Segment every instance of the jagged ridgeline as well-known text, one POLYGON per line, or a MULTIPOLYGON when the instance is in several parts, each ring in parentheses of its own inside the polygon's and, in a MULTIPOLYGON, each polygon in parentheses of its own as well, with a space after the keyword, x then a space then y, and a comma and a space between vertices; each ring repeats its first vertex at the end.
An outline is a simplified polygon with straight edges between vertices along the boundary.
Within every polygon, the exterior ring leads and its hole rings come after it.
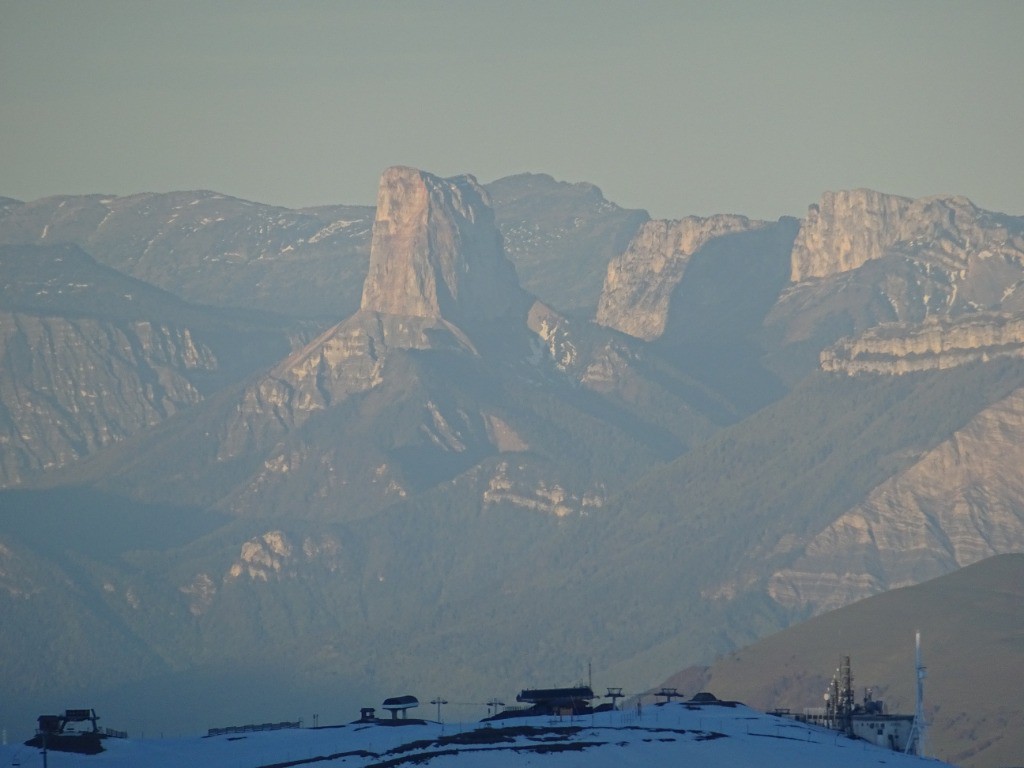
POLYGON ((611 685, 640 690, 678 669, 830 608, 1024 546, 1021 323, 1024 222, 953 198, 908 199, 861 190, 826 194, 803 220, 755 221, 736 214, 655 221, 607 202, 596 188, 526 174, 482 185, 469 175, 447 179, 398 166, 383 172, 375 207, 337 206, 291 212, 203 192, 6 202, 0 214, 0 461, 4 488, 0 521, 0 608, 24 631, 0 637, 3 672, 29 712, 54 689, 79 694, 127 726, 123 712, 156 712, 191 729, 231 720, 239 689, 259 719, 292 718, 299 707, 350 712, 397 690, 457 692, 471 702, 526 686, 576 682, 589 660, 611 685), (21 663, 33 651, 46 663, 21 663))

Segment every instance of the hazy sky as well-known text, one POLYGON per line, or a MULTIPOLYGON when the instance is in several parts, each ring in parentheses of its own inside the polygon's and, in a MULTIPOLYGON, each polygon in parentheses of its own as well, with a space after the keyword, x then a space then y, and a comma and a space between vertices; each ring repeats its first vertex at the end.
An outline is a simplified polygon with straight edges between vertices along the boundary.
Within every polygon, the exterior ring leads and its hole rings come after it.
POLYGON ((60 193, 114 193, 203 188, 290 207, 327 203, 373 203, 381 169, 403 163, 444 175, 471 172, 484 182, 523 171, 546 172, 560 180, 593 182, 621 206, 646 208, 657 218, 730 211, 766 218, 800 214, 826 190, 861 186, 907 195, 964 193, 982 207, 1024 215, 1024 2, 640 2, 524 1, 412 2, 185 2, 0 0, 0 194, 25 200, 60 193))

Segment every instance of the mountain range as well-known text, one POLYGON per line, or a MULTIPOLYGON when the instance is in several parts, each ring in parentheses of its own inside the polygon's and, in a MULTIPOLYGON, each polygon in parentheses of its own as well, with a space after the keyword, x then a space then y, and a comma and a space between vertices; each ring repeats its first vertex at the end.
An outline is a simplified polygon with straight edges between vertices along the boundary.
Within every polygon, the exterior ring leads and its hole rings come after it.
POLYGON ((862 189, 824 194, 803 218, 765 222, 731 214, 658 221, 608 202, 596 187, 528 173, 483 185, 469 175, 447 179, 398 166, 383 172, 376 204, 288 211, 206 192, 0 200, 0 611, 20 631, 0 636, 0 662, 20 726, 58 693, 131 712, 130 730, 155 719, 182 730, 203 727, 240 704, 251 709, 345 706, 415 684, 480 702, 506 688, 573 681, 594 666, 607 683, 638 693, 666 675, 828 610, 1024 547, 1024 491, 1020 475, 1024 401, 1024 218, 983 211, 961 197, 905 198, 862 189))

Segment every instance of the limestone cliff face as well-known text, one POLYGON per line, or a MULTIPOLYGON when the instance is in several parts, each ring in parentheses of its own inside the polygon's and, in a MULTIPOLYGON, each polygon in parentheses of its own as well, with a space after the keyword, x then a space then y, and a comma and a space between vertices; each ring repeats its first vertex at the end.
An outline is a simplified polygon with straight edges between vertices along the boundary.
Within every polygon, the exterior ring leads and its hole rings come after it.
POLYGON ((581 352, 574 336, 572 325, 567 319, 540 301, 535 301, 531 307, 527 317, 528 328, 536 335, 536 353, 534 362, 538 363, 542 360, 548 360, 559 370, 565 373, 575 373, 581 359, 581 352))
POLYGON ((932 197, 913 199, 862 189, 824 193, 819 204, 811 206, 794 243, 791 276, 793 282, 832 276, 853 270, 870 261, 882 258, 894 251, 912 257, 929 259, 947 270, 962 269, 974 257, 985 259, 994 256, 1019 261, 1024 251, 1024 224, 1019 217, 1010 217, 983 211, 963 197, 932 197))
POLYGON ((854 269, 869 260, 880 258, 896 240, 898 232, 912 201, 906 198, 865 189, 847 191, 825 192, 819 204, 811 206, 794 243, 792 259, 792 280, 796 282, 815 277, 821 277, 854 269))
POLYGON ((918 583, 993 555, 1024 550, 1024 475, 1019 471, 1024 461, 1024 388, 982 412, 945 442, 922 456, 914 465, 879 486, 866 499, 812 538, 792 565, 773 574, 769 584, 770 595, 781 604, 823 612, 888 589, 918 583))
POLYGON ((18 485, 32 471, 56 469, 150 427, 218 390, 262 369, 288 352, 290 332, 304 333, 298 326, 289 327, 275 319, 228 313, 187 304, 172 295, 102 265, 73 244, 0 246, 0 485, 18 485))
POLYGON ((369 272, 365 280, 360 310, 275 366, 268 374, 247 389, 233 422, 227 428, 221 454, 225 458, 243 452, 271 434, 281 434, 304 423, 312 413, 340 403, 351 395, 379 387, 388 350, 431 349, 459 349, 475 355, 474 344, 458 325, 490 321, 506 313, 523 294, 516 281, 514 268, 503 254, 500 235, 482 188, 469 175, 446 180, 408 167, 392 167, 382 173, 373 232, 369 272))
POLYGON ((821 353, 821 368, 829 372, 843 372, 851 375, 865 373, 898 375, 916 371, 945 369, 968 364, 982 363, 1004 357, 1024 357, 1024 317, 989 313, 980 313, 957 319, 933 316, 918 325, 890 324, 871 329, 857 337, 843 339, 821 353))
POLYGON ((185 375, 190 371, 214 371, 219 363, 210 349, 194 340, 189 330, 142 321, 118 323, 86 318, 73 319, 0 312, 0 404, 0 413, 7 414, 0 423, 0 487, 17 485, 29 472, 60 467, 155 423, 199 401, 202 397, 185 375))
POLYGON ((782 293, 764 322, 768 333, 805 358, 800 364, 814 365, 823 349, 821 361, 826 369, 896 373, 985 359, 993 350, 964 348, 965 338, 975 331, 941 323, 917 327, 934 317, 956 319, 983 313, 1002 313, 1011 318, 1024 310, 1024 218, 980 210, 964 197, 906 198, 865 190, 826 193, 801 224, 790 256, 791 285, 782 293), (906 352, 927 337, 933 350, 911 359, 906 352), (936 333, 948 331, 955 337, 935 344, 936 333), (946 351, 940 358, 935 351, 941 347, 946 351), (846 365, 852 354, 858 360, 846 365))
POLYGON ((405 352, 412 350, 450 351, 476 359, 480 353, 471 335, 482 325, 522 322, 527 299, 502 249, 501 238, 484 192, 470 176, 443 179, 408 167, 387 168, 381 178, 368 274, 364 284, 360 310, 284 360, 245 390, 238 408, 223 429, 217 457, 223 461, 254 452, 263 457, 263 467, 247 479, 226 506, 240 514, 273 494, 288 495, 296 476, 304 477, 302 491, 326 507, 343 491, 349 508, 368 510, 406 496, 408 479, 402 461, 421 467, 425 456, 448 456, 440 463, 453 467, 470 466, 483 455, 525 447, 513 427, 491 412, 459 408, 453 403, 432 400, 428 389, 417 384, 418 371, 405 352), (359 394, 375 416, 351 416, 364 428, 382 409, 397 408, 404 414, 389 422, 392 432, 375 434, 373 444, 354 455, 342 445, 305 440, 298 430, 315 416, 330 412, 359 394))
POLYGON ((690 217, 679 220, 651 220, 642 225, 624 254, 609 263, 596 317, 597 323, 645 340, 657 339, 664 331, 672 293, 681 280, 691 256, 713 238, 762 226, 762 222, 753 222, 743 216, 717 215, 708 218, 690 217))
MULTIPOLYGON (((566 481, 551 461, 535 459, 494 463, 501 454, 530 452, 555 437, 533 415, 506 411, 491 395, 495 382, 509 374, 540 385, 555 381, 585 388, 622 402, 622 413, 656 395, 677 406, 679 402, 632 370, 629 340, 569 319, 522 291, 502 250, 501 240, 481 190, 470 178, 442 179, 410 168, 391 168, 382 175, 371 257, 360 310, 278 364, 248 388, 219 434, 217 459, 223 461, 239 458, 261 463, 220 505, 236 515, 277 504, 291 506, 297 493, 306 499, 308 508, 332 515, 363 515, 458 476, 479 484, 481 503, 527 508, 556 515, 581 514, 604 498, 604 491, 589 479, 566 481), (435 367, 440 359, 464 368, 465 379, 440 384, 435 367), (345 432, 343 441, 323 426, 326 422, 345 432), (409 352, 444 352, 436 356, 409 352)), ((673 412, 666 423, 697 421, 703 428, 704 418, 673 412)), ((705 234, 686 232, 681 246, 691 250, 705 234)), ((657 446, 673 441, 667 431, 657 446)), ((729 227, 708 225, 709 233, 729 227)))
POLYGON ((364 287, 360 310, 386 314, 430 318, 445 318, 454 322, 495 319, 508 311, 517 282, 513 266, 502 251, 502 240, 485 192, 470 175, 446 180, 411 168, 393 166, 382 174, 375 218, 369 271, 364 287))

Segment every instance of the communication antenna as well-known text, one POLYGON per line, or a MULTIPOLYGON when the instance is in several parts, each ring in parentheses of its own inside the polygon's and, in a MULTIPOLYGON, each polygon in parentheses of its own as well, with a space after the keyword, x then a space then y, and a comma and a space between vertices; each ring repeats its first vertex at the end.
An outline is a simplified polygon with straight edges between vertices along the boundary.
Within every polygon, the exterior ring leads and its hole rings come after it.
POLYGON ((854 703, 855 697, 853 687, 853 679, 849 656, 843 656, 840 669, 841 682, 840 699, 837 703, 841 729, 850 734, 853 733, 852 717, 854 710, 854 703))
POLYGON ((926 668, 922 663, 921 654, 920 631, 916 631, 915 640, 916 701, 915 715, 907 743, 906 753, 913 753, 920 757, 925 757, 925 735, 926 727, 923 703, 923 688, 926 675, 926 668))

